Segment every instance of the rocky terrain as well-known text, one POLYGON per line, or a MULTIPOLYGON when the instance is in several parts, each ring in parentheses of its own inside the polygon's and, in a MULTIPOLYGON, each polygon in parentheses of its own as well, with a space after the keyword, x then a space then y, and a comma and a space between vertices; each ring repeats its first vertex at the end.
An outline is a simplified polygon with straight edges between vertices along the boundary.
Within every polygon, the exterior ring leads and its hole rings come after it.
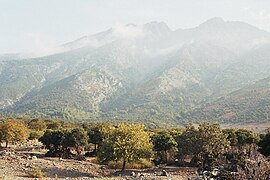
POLYGON ((38 179, 29 177, 29 171, 36 169, 41 170, 45 175, 43 179, 72 179, 76 180, 89 179, 115 179, 119 180, 126 179, 155 179, 159 180, 174 179, 174 180, 185 179, 196 176, 196 168, 190 168, 170 167, 162 166, 149 169, 141 170, 127 170, 124 172, 115 169, 111 169, 106 166, 97 164, 92 162, 94 158, 89 158, 85 161, 79 161, 68 159, 50 158, 44 156, 45 150, 41 149, 40 145, 28 145, 28 147, 14 147, 0 150, 0 179, 11 180, 38 179), (163 177, 164 170, 166 173, 163 177))
POLYGON ((100 179, 130 180, 134 179, 149 180, 190 180, 210 178, 212 176, 226 179, 229 177, 238 180, 248 179, 248 177, 257 179, 261 178, 263 179, 268 177, 267 172, 269 173, 269 161, 255 151, 252 154, 251 159, 248 159, 244 167, 236 166, 233 171, 229 173, 222 170, 222 165, 219 169, 215 169, 212 171, 205 171, 201 172, 198 167, 184 167, 160 165, 152 168, 139 170, 135 169, 126 170, 123 172, 118 169, 112 169, 105 165, 96 164, 95 158, 87 158, 86 161, 79 161, 71 159, 64 159, 45 157, 44 154, 46 152, 37 141, 32 141, 21 145, 13 145, 9 148, 1 148, 0 153, 0 179, 7 180, 48 179, 71 179, 75 180, 92 179, 100 179), (34 170, 39 170, 44 173, 44 177, 42 178, 31 177, 30 173, 34 170))

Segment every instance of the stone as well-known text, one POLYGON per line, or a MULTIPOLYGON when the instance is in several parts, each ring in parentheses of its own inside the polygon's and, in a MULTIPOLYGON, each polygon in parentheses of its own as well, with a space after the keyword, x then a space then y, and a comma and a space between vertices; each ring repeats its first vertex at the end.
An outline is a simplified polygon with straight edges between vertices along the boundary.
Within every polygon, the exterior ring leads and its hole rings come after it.
POLYGON ((162 170, 161 176, 168 176, 168 174, 166 170, 162 170))
POLYGON ((27 163, 25 165, 26 168, 30 167, 30 165, 31 164, 27 163))
POLYGON ((216 169, 213 169, 212 173, 211 171, 212 175, 213 176, 217 176, 219 173, 219 169, 215 168, 216 169))
POLYGON ((136 176, 136 173, 135 172, 131 172, 130 176, 136 176))

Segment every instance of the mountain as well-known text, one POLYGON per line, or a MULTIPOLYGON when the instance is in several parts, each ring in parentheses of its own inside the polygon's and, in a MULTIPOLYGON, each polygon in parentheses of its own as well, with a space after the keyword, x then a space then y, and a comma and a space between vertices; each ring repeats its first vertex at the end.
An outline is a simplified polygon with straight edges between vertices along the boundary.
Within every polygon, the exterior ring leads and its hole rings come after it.
POLYGON ((203 119, 213 121, 218 121, 227 123, 242 122, 240 123, 257 122, 268 122, 270 113, 269 108, 270 110, 270 78, 265 78, 255 83, 242 88, 214 101, 205 104, 201 107, 191 113, 182 114, 186 118, 199 120, 203 119))
MULTIPOLYGON (((109 120, 118 121, 126 119, 133 121, 140 121, 150 124, 157 124, 161 125, 185 123, 193 120, 200 121, 206 118, 213 121, 230 122, 240 120, 237 113, 234 119, 220 117, 215 113, 219 108, 210 109, 205 106, 218 102, 233 93, 244 89, 257 83, 270 76, 270 33, 245 23, 233 21, 225 21, 220 18, 213 18, 194 28, 172 30, 163 22, 152 22, 142 25, 117 25, 106 31, 92 35, 87 35, 60 46, 66 51, 43 57, 23 59, 8 59, 0 60, 0 109, 2 113, 25 113, 37 116, 64 118, 76 120, 90 119, 95 120, 109 120), (202 110, 205 115, 200 115, 202 110)), ((259 115, 255 122, 266 120, 259 115)), ((230 102, 231 107, 237 106, 230 102)), ((251 121, 247 116, 247 121, 251 121)))

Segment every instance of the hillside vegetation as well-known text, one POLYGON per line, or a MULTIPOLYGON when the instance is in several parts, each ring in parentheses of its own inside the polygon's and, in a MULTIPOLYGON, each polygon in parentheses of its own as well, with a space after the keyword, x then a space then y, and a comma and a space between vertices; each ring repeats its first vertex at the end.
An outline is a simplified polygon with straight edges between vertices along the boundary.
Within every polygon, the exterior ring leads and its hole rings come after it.
POLYGON ((153 22, 143 25, 134 25, 130 24, 123 27, 126 31, 135 31, 141 32, 132 37, 127 34, 120 34, 117 26, 98 34, 85 36, 61 46, 67 51, 48 56, 26 59, 14 58, 12 61, 12 56, 1 56, 0 65, 0 113, 6 113, 27 114, 33 117, 47 117, 68 119, 77 121, 96 120, 122 121, 126 119, 135 122, 143 122, 148 124, 171 125, 193 121, 198 122, 204 120, 217 121, 226 123, 247 122, 263 122, 268 120, 269 107, 268 96, 270 69, 270 33, 241 22, 227 22, 219 18, 213 18, 194 28, 171 30, 164 22, 153 22))

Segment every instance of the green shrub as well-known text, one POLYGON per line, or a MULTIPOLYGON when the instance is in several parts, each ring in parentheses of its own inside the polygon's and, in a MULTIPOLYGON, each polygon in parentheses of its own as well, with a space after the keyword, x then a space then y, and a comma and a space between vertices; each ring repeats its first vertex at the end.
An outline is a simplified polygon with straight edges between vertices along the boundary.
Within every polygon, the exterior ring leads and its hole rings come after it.
POLYGON ((43 136, 44 132, 42 131, 32 131, 34 130, 30 131, 30 133, 28 139, 31 140, 38 139, 43 136))

